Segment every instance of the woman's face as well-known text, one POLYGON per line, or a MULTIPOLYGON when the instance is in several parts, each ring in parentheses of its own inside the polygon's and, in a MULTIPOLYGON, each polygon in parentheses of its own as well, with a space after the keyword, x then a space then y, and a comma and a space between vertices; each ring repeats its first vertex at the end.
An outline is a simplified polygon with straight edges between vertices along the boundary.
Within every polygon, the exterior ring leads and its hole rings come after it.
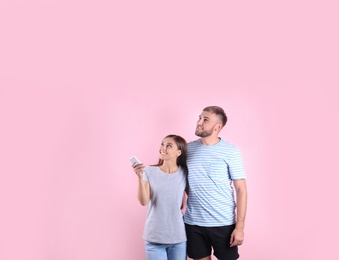
POLYGON ((180 156, 181 152, 178 148, 177 144, 176 143, 173 138, 164 138, 160 145, 159 154, 160 152, 159 158, 163 160, 172 160, 176 161, 177 157, 180 156))

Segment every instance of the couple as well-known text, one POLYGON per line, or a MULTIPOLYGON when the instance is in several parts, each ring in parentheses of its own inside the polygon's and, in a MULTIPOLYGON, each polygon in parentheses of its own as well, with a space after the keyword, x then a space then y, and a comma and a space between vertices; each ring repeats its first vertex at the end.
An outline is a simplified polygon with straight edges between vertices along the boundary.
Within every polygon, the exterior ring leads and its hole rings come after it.
POLYGON ((195 260, 210 260, 212 247, 215 256, 220 260, 234 260, 239 258, 238 246, 242 244, 244 237, 244 227, 247 199, 246 178, 240 151, 234 146, 217 136, 226 123, 227 118, 223 109, 216 106, 210 106, 203 109, 198 120, 195 134, 201 138, 187 144, 182 137, 175 135, 166 136, 162 141, 159 151, 159 163, 153 166, 133 165, 134 170, 139 179, 138 192, 139 202, 143 205, 148 205, 148 211, 144 233, 146 255, 148 260, 186 260, 186 250, 189 257, 195 260), (186 210, 183 218, 182 208, 185 202, 184 197, 185 190, 188 196, 186 210), (236 193, 236 201, 233 193, 232 182, 236 193))

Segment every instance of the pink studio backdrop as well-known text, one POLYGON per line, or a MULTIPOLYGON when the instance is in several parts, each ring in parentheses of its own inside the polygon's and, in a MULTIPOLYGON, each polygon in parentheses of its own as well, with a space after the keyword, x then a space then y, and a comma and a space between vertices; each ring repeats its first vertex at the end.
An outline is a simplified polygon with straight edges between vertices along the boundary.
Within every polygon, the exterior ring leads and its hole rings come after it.
POLYGON ((164 136, 171 133, 181 134, 188 141, 193 140, 196 120, 203 107, 216 104, 225 108, 230 120, 220 136, 235 144, 242 150, 248 177, 249 202, 244 244, 240 248, 241 259, 283 260, 288 259, 308 260, 338 259, 337 247, 338 219, 336 199, 338 195, 338 92, 338 6, 336 1, 170 1, 68 1, 14 0, 0 3, 0 260, 86 260, 145 259, 142 232, 147 208, 139 205, 136 198, 137 180, 130 167, 129 156, 136 155, 146 164, 157 162, 159 143, 164 136))

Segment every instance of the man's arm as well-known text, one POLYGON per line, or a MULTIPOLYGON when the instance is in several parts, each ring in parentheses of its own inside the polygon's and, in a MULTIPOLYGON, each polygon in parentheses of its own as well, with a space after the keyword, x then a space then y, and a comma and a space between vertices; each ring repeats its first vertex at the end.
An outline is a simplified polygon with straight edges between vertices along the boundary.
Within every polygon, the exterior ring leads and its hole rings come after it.
POLYGON ((230 247, 240 245, 243 243, 244 237, 244 229, 246 213, 247 205, 247 191, 246 182, 245 178, 240 180, 233 180, 233 182, 236 192, 236 201, 237 205, 236 214, 236 226, 231 236, 230 247))

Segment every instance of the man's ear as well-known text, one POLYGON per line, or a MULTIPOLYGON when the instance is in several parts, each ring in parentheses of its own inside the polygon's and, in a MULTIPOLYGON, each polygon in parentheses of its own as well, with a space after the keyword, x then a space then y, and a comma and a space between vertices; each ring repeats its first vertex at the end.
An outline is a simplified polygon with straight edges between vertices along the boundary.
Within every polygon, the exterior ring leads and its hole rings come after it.
POLYGON ((215 125, 214 130, 218 132, 222 129, 222 125, 223 124, 219 123, 215 125))

